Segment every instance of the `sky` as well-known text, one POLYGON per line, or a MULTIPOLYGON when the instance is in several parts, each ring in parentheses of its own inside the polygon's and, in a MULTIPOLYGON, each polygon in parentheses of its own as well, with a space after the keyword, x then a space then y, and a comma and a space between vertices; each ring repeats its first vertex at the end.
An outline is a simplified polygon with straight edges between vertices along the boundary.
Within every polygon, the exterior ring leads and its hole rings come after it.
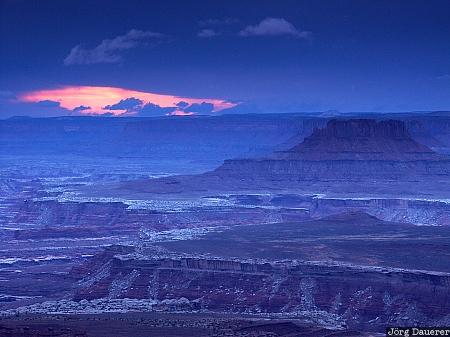
POLYGON ((335 111, 344 112, 392 112, 450 110, 450 0, 388 0, 307 0, 174 1, 170 0, 158 1, 0 0, 0 118, 22 115, 33 116, 62 116, 71 115, 124 116, 205 115, 243 113, 274 113, 335 111))

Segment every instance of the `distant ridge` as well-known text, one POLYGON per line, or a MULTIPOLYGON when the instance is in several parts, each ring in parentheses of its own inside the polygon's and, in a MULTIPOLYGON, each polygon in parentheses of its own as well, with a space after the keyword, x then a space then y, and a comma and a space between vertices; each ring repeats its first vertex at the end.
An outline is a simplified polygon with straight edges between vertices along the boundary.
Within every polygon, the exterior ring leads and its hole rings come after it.
POLYGON ((28 120, 33 118, 33 117, 26 115, 16 115, 14 116, 8 117, 7 120, 28 120))

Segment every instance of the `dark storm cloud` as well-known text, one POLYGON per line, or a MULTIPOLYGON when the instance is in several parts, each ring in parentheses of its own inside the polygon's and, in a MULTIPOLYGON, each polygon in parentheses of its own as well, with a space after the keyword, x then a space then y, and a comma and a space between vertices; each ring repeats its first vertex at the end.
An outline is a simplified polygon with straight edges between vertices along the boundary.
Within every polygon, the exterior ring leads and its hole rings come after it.
POLYGON ((146 40, 153 38, 159 38, 163 36, 162 34, 149 31, 144 31, 132 29, 128 33, 116 37, 112 39, 105 39, 97 46, 91 49, 78 45, 72 48, 72 49, 68 55, 64 60, 65 65, 85 64, 108 63, 116 63, 122 61, 122 57, 121 52, 125 50, 134 48, 140 45, 146 40))
POLYGON ((142 107, 143 101, 139 99, 132 97, 118 101, 120 102, 117 103, 112 105, 108 105, 103 108, 105 110, 125 110, 128 112, 134 112, 139 111, 142 107))
MULTIPOLYGON (((175 107, 163 107, 159 105, 151 103, 144 104, 142 100, 132 97, 124 99, 117 103, 112 105, 105 106, 104 109, 107 110, 124 110, 128 113, 133 113, 137 116, 143 117, 156 116, 163 116, 171 113, 178 109, 175 107)), ((179 103, 185 103, 184 101, 179 103)))
POLYGON ((162 107, 158 105, 151 103, 147 103, 149 104, 144 105, 140 111, 139 112, 139 116, 143 117, 150 116, 159 116, 168 114, 176 110, 178 108, 174 107, 162 107))
POLYGON ((195 103, 184 109, 185 112, 202 113, 211 113, 214 109, 214 105, 210 103, 203 102, 201 103, 195 103))
POLYGON ((37 104, 42 107, 46 107, 51 108, 58 107, 60 106, 60 102, 49 100, 43 100, 36 103, 37 104))
POLYGON ((71 111, 75 112, 79 112, 91 109, 92 108, 88 106, 84 106, 82 105, 77 107, 76 107, 71 111))
POLYGON ((106 112, 108 113, 98 114, 94 116, 103 117, 112 117, 116 116, 112 113, 110 112, 106 112))
POLYGON ((310 32, 297 29, 293 24, 282 18, 266 18, 259 23, 255 25, 249 25, 239 32, 239 35, 244 37, 253 36, 278 36, 285 35, 292 36, 298 38, 307 38, 310 36, 310 32))
POLYGON ((189 106, 189 103, 188 103, 184 101, 181 101, 177 103, 176 106, 182 109, 183 109, 189 106))

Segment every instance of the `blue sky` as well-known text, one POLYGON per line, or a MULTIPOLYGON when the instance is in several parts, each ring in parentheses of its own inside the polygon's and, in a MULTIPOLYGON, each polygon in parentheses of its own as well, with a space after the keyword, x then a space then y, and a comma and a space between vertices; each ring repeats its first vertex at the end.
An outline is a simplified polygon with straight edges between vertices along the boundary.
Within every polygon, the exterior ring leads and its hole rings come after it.
POLYGON ((43 1, 0 0, 0 118, 15 115, 46 116, 88 114, 141 115, 145 110, 159 116, 171 111, 181 114, 195 113, 292 112, 337 110, 342 111, 375 111, 450 110, 450 1, 260 1, 43 1), (78 105, 68 99, 62 88, 80 89, 95 88, 89 97, 81 97, 78 105), (129 98, 142 102, 134 107, 112 111, 104 108, 114 106, 129 98), (106 94, 100 87, 114 88, 115 95, 107 103, 104 96, 96 98, 97 93, 106 94), (177 106, 181 102, 188 102, 188 107, 177 106), (25 96, 34 98, 25 101, 25 96))

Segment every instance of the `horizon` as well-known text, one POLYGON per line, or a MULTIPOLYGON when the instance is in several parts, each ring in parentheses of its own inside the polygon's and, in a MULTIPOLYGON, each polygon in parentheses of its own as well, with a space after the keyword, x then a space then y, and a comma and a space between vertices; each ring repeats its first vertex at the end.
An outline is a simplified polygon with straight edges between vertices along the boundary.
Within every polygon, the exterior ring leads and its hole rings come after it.
POLYGON ((290 112, 245 113, 233 114, 205 114, 173 115, 169 114, 156 116, 141 116, 119 115, 110 115, 106 114, 98 115, 93 114, 79 115, 36 116, 24 115, 15 115, 4 118, 0 117, 0 120, 41 119, 57 119, 62 118, 66 119, 71 118, 76 119, 81 118, 104 119, 177 119, 181 116, 185 118, 219 118, 228 117, 232 118, 239 117, 268 116, 269 117, 274 115, 289 116, 295 116, 311 118, 332 119, 343 119, 347 118, 352 119, 357 118, 364 119, 368 119, 388 117, 401 117, 405 115, 412 117, 429 116, 434 114, 438 114, 438 117, 447 117, 447 113, 450 117, 450 110, 418 111, 400 111, 386 112, 374 111, 360 112, 356 111, 342 112, 334 110, 330 110, 326 111, 312 111, 290 112))

